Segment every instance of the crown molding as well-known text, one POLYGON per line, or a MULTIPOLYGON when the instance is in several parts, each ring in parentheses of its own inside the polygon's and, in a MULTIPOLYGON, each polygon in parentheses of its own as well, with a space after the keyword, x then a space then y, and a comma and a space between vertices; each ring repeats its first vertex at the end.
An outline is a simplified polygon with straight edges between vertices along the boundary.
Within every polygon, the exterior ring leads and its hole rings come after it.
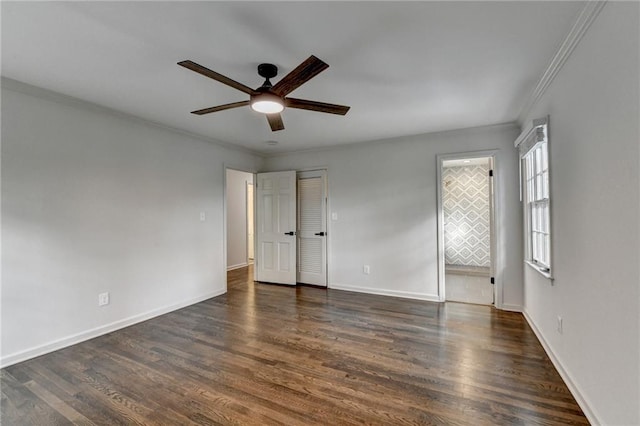
POLYGON ((260 152, 188 131, 150 120, 131 114, 117 110, 88 101, 36 86, 6 77, 1 76, 1 88, 25 94, 71 106, 79 107, 83 109, 105 114, 132 121, 202 141, 227 149, 241 152, 263 158, 266 156, 260 152))
POLYGON ((558 50, 545 70, 537 84, 526 100, 518 116, 518 122, 523 124, 531 110, 538 102, 581 40, 593 22, 607 2, 607 0, 597 1, 589 0, 582 9, 576 21, 558 50))

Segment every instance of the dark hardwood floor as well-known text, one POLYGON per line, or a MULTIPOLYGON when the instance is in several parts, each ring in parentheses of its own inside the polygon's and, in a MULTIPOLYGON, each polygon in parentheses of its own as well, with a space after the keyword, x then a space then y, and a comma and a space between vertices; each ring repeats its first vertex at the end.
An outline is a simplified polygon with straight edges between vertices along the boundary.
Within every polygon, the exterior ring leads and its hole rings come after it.
POLYGON ((482 306, 451 303, 441 304, 300 286, 296 288, 253 283, 246 268, 229 273, 229 293, 195 305, 53 353, 1 370, 1 424, 8 425, 97 424, 106 425, 152 424, 169 425, 198 424, 283 425, 394 424, 495 425, 532 424, 589 424, 522 316, 482 306))

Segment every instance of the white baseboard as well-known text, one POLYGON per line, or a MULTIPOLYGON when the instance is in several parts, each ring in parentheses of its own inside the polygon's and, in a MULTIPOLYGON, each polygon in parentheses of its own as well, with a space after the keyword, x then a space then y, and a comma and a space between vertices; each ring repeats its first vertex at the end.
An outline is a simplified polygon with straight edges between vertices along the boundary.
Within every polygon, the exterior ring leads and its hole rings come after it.
POLYGON ((327 288, 333 289, 378 295, 389 296, 437 302, 440 302, 439 297, 436 295, 412 292, 401 291, 385 289, 381 289, 365 287, 352 286, 339 284, 330 284, 327 288))
POLYGON ((245 262, 246 263, 234 264, 236 265, 227 266, 227 271, 229 271, 242 268, 245 267, 247 267, 249 264, 245 262))
POLYGON ((496 306, 498 309, 507 311, 523 313, 523 308, 521 305, 503 304, 500 307, 496 306))
POLYGON ((220 295, 226 293, 226 287, 213 292, 194 298, 139 314, 66 337, 25 350, 10 354, 0 358, 0 368, 4 368, 14 364, 28 360, 100 336, 135 324, 200 302, 220 295))
POLYGON ((591 425, 599 425, 603 424, 597 417, 578 388, 571 376, 564 368, 541 332, 525 309, 522 312, 526 320, 546 352, 558 372, 587 418, 591 425))

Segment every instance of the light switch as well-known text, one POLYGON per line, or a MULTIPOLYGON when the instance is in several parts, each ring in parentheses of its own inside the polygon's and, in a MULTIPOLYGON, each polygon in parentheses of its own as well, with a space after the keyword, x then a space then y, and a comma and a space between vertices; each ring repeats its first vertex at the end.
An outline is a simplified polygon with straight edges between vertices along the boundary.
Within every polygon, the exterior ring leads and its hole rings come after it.
POLYGON ((201 211, 200 214, 200 221, 205 221, 206 219, 206 213, 203 211, 201 211))
POLYGON ((338 216, 337 212, 332 212, 331 217, 331 218, 333 221, 337 221, 338 220, 338 216))

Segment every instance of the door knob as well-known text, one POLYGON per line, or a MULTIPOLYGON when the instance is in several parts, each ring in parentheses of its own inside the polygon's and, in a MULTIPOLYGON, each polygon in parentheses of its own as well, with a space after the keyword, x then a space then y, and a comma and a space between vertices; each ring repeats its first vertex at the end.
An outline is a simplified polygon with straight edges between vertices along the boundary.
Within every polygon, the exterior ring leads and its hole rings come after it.
POLYGON ((295 235, 295 232, 293 231, 289 231, 291 232, 286 232, 283 234, 287 235, 291 235, 291 236, 295 235))
POLYGON ((318 232, 320 233, 316 233, 313 235, 320 236, 324 236, 327 234, 324 232, 318 232))

